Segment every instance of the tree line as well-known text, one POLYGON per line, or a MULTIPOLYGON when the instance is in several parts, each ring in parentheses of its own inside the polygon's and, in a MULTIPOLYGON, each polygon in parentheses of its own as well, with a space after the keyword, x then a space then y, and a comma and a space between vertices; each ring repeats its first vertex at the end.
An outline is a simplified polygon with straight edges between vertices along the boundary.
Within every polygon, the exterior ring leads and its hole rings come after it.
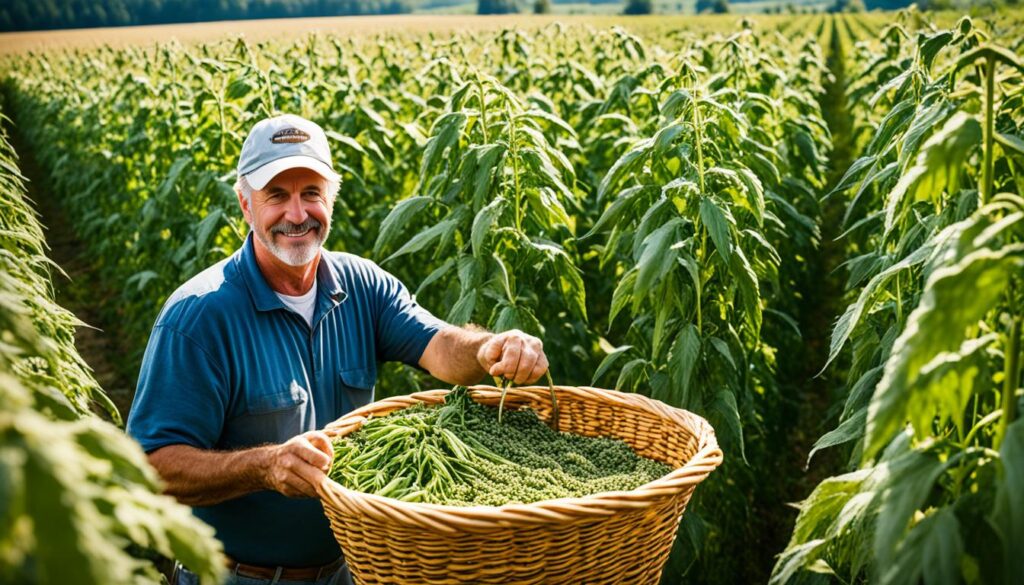
POLYGON ((407 13, 411 11, 410 0, 140 0, 5 0, 0 6, 0 32, 137 25, 247 19, 407 13))

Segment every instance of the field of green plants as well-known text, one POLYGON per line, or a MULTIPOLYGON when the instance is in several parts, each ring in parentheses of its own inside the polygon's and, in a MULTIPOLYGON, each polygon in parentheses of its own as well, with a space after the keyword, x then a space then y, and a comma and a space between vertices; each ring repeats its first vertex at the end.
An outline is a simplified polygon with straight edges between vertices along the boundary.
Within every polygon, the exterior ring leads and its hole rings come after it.
MULTIPOLYGON (((914 11, 890 14, 630 21, 618 26, 555 23, 531 28, 437 34, 314 35, 256 43, 235 37, 203 44, 55 51, 0 62, 3 125, 33 169, 31 193, 70 226, 90 269, 69 285, 51 261, 13 149, 5 143, 0 164, 3 410, 0 414, 0 580, 65 584, 68 570, 97 583, 153 582, 159 556, 187 559, 213 579, 220 548, 209 531, 163 495, 140 450, 116 428, 129 403, 107 399, 74 346, 75 316, 55 303, 54 287, 75 289, 113 341, 117 385, 132 386, 155 315, 168 295, 190 276, 236 250, 248 231, 231 187, 241 143, 254 121, 277 112, 300 113, 325 127, 343 179, 327 247, 370 257, 406 282, 424 307, 454 323, 523 330, 543 338, 555 382, 634 391, 698 413, 714 425, 726 462, 697 492, 684 518, 662 582, 1011 583, 1024 567, 1024 423, 1020 421, 1024 256, 1024 23, 1018 12, 927 17, 914 11), (52 563, 59 552, 75 562, 52 563)), ((376 396, 405 394, 437 384, 409 367, 382 368, 376 396)))

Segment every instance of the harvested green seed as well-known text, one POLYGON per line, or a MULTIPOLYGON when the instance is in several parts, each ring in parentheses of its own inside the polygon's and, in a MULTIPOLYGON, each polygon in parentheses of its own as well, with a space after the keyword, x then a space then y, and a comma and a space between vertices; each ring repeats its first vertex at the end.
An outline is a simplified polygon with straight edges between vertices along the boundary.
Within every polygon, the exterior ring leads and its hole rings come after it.
POLYGON ((334 442, 335 457, 329 477, 351 489, 405 500, 464 506, 527 503, 556 498, 579 497, 600 492, 634 489, 669 473, 671 466, 638 456, 623 440, 587 437, 552 430, 531 410, 504 411, 500 424, 498 409, 474 403, 465 387, 455 387, 441 407, 418 405, 367 421, 360 430, 334 442))

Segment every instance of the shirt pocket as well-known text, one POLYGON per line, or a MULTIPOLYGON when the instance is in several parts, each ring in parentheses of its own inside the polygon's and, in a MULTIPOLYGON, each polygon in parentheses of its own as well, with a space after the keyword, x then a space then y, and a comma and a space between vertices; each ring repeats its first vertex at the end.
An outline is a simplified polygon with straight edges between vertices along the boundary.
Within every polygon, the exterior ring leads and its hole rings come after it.
POLYGON ((282 443, 311 429, 310 402, 309 392, 294 380, 287 387, 276 390, 254 393, 247 397, 247 404, 242 414, 228 422, 225 435, 225 447, 240 447, 266 443, 282 443))
POLYGON ((277 412, 291 410, 306 404, 309 399, 309 392, 293 380, 287 388, 279 391, 273 391, 262 393, 255 393, 249 397, 245 414, 255 416, 271 414, 277 412))
POLYGON ((369 368, 356 368, 340 371, 342 399, 342 415, 373 402, 374 388, 377 374, 375 369, 369 368))

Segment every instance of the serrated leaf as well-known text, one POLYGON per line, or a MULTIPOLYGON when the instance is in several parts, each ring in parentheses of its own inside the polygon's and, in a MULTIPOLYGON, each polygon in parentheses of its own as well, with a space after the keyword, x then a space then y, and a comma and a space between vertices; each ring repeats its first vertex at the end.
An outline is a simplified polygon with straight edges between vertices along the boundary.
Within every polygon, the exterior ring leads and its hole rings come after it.
POLYGON ((726 389, 717 391, 708 409, 708 419, 717 422, 712 424, 723 440, 723 445, 738 449, 742 460, 747 464, 742 426, 735 396, 731 390, 726 389))
POLYGON ((687 324, 682 329, 670 348, 667 367, 670 378, 671 398, 671 405, 684 408, 690 407, 690 397, 697 371, 701 350, 701 338, 694 324, 687 324))
POLYGON ((969 329, 995 307, 1002 297, 1010 275, 1024 268, 1024 244, 1012 244, 997 250, 984 248, 974 251, 955 264, 938 268, 929 277, 918 305, 909 317, 905 329, 896 341, 882 378, 869 407, 864 459, 872 457, 894 436, 913 413, 914 405, 910 399, 924 367, 941 352, 958 350, 969 329))
POLYGON ((210 237, 214 234, 224 216, 223 211, 219 208, 212 211, 200 221, 196 227, 196 250, 203 254, 207 251, 210 237))
POLYGON ((161 200, 165 199, 170 193, 176 184, 183 171, 192 161, 191 156, 183 156, 176 159, 172 164, 164 180, 158 189, 156 195, 156 199, 161 200))
POLYGON ((439 238, 458 226, 458 222, 453 218, 440 222, 419 232, 410 239, 394 253, 384 260, 385 263, 401 256, 414 253, 423 249, 439 238))
POLYGON ((710 237, 723 261, 728 264, 732 253, 732 236, 730 223, 721 207, 711 197, 703 197, 700 206, 700 218, 710 237))
POLYGON ((624 345, 615 348, 604 357, 596 370, 590 383, 596 386, 601 378, 607 373, 618 359, 626 354, 634 346, 628 345, 624 345))
POLYGON ((630 210, 634 202, 642 195, 644 191, 650 189, 649 186, 634 186, 621 191, 604 211, 592 228, 581 239, 585 239, 610 227, 613 227, 618 224, 620 219, 630 210))
POLYGON ((1001 468, 1001 472, 996 490, 995 504, 989 520, 998 533, 1001 541, 1004 565, 1003 574, 1008 577, 1024 574, 1024 555, 1020 554, 1024 540, 1024 418, 1019 418, 1008 426, 999 449, 1001 468))
POLYGON ((455 325, 463 325, 471 321, 478 296, 477 291, 472 291, 467 294, 461 296, 449 312, 446 319, 449 322, 455 325))
POLYGON ((633 291, 637 276, 637 269, 634 267, 628 271, 621 277, 614 290, 608 320, 608 327, 610 329, 616 318, 623 308, 627 306, 633 298, 633 291))
POLYGON ((496 220, 504 210, 506 200, 502 197, 498 197, 481 209, 474 218, 471 231, 471 248, 474 255, 480 257, 485 253, 484 246, 485 240, 496 220))
POLYGON ((373 254, 378 257, 382 251, 388 247, 401 236, 410 220, 431 204, 432 198, 424 196, 413 196, 398 202, 391 210, 381 223, 377 239, 374 245, 373 254))
POLYGON ((865 407, 857 411, 850 417, 842 421, 838 427, 820 437, 815 443, 807 458, 805 468, 809 466, 814 455, 817 451, 859 439, 864 435, 864 427, 867 416, 867 408, 865 407))
POLYGON ((637 172, 647 159, 653 146, 653 139, 645 139, 636 144, 616 161, 603 178, 598 189, 598 200, 602 202, 610 190, 617 187, 627 175, 637 172))
POLYGON ((674 218, 664 225, 655 230, 644 240, 640 257, 637 262, 637 278, 633 293, 635 297, 644 297, 654 288, 675 264, 677 252, 671 248, 678 236, 678 229, 682 222, 680 218, 674 218))
POLYGON ((415 296, 420 296, 425 289, 451 271, 456 265, 456 259, 452 257, 449 258, 440 266, 431 272, 420 284, 415 293, 415 296))

